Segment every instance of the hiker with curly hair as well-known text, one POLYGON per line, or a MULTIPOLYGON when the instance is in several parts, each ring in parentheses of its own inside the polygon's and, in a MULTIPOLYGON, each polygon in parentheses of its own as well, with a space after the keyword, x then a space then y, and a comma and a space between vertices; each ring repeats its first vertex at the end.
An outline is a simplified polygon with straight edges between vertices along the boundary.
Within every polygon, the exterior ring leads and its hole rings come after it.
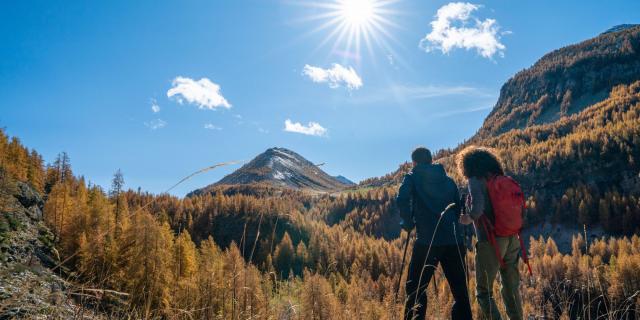
POLYGON ((515 180, 505 176, 500 159, 491 149, 479 147, 468 147, 458 154, 456 161, 459 172, 468 180, 469 197, 467 201, 468 213, 460 217, 460 223, 467 225, 473 223, 476 230, 477 239, 475 260, 476 274, 476 297, 482 312, 482 318, 492 320, 501 318, 493 296, 493 284, 499 270, 502 282, 501 292, 508 318, 512 320, 524 319, 521 298, 519 291, 520 277, 518 266, 518 262, 522 244, 519 237, 524 209, 524 198, 520 189, 515 180))

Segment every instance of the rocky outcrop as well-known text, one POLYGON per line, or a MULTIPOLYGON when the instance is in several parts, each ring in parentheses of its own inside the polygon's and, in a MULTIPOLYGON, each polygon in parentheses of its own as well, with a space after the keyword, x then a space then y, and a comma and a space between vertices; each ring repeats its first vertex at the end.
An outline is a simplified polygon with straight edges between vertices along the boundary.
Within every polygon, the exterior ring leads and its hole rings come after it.
POLYGON ((44 201, 40 194, 34 190, 28 184, 21 182, 17 182, 17 192, 15 195, 15 197, 22 206, 27 209, 28 216, 37 221, 42 219, 42 209, 44 205, 44 201))
POLYGON ((74 286, 67 278, 72 276, 63 269, 52 269, 60 262, 53 244, 53 235, 44 223, 42 213, 44 202, 42 196, 28 185, 24 183, 18 182, 11 189, 13 196, 8 198, 8 203, 0 214, 0 320, 17 318, 40 319, 101 318, 98 314, 80 307, 75 299, 74 286))

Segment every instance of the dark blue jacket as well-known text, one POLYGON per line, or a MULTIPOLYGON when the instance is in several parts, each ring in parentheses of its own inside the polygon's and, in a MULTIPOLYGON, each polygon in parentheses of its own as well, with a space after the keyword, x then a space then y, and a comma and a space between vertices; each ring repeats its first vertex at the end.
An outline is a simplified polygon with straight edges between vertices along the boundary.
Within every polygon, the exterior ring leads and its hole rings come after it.
POLYGON ((458 221, 460 211, 459 200, 459 192, 455 182, 446 174, 442 164, 417 164, 411 172, 405 175, 396 200, 405 228, 415 225, 417 234, 416 242, 425 245, 429 245, 433 237, 433 246, 463 244, 463 226, 458 221), (451 202, 457 205, 445 213, 436 232, 435 228, 442 212, 451 202))

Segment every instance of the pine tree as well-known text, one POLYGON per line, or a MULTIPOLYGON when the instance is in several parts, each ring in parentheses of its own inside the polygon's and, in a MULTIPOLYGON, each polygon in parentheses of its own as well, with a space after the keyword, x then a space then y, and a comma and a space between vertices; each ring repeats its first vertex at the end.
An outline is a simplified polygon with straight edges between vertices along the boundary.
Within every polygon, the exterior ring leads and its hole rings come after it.
POLYGON ((128 280, 126 287, 131 297, 133 305, 139 306, 143 317, 148 318, 160 314, 167 313, 171 304, 170 290, 172 281, 172 268, 173 236, 167 224, 159 225, 149 213, 142 212, 135 215, 135 221, 127 233, 127 238, 133 240, 131 248, 130 258, 125 266, 128 280))
POLYGON ((284 236, 276 248, 274 256, 276 269, 277 269, 282 278, 288 278, 293 263, 294 255, 295 251, 289 234, 285 232, 284 236))
POLYGON ((10 209, 10 205, 13 201, 13 196, 16 191, 16 186, 14 182, 4 168, 0 164, 0 211, 5 212, 10 209))
POLYGON ((300 241, 298 245, 296 246, 295 255, 295 259, 293 265, 293 269, 294 273, 298 276, 302 276, 303 271, 306 266, 308 260, 308 256, 307 249, 303 241, 300 241))
POLYGON ((589 225, 591 220, 590 213, 584 200, 585 199, 581 200, 580 201, 578 208, 578 222, 582 225, 589 225))
POLYGON ((114 211, 115 227, 114 235, 117 239, 122 232, 122 229, 126 227, 127 222, 121 221, 124 219, 128 219, 128 214, 127 205, 125 199, 121 196, 124 184, 124 180, 123 175, 119 168, 114 175, 112 181, 111 188, 109 191, 109 196, 114 206, 115 212, 114 211))
POLYGON ((607 202, 607 200, 603 198, 599 200, 599 216, 600 222, 604 228, 605 230, 610 231, 611 229, 610 223, 611 216, 610 211, 610 207, 607 202))
POLYGON ((174 247, 174 253, 175 273, 176 279, 189 278, 197 271, 197 253, 195 245, 192 241, 188 231, 184 230, 177 236, 174 247))
POLYGON ((301 313, 303 319, 320 320, 324 319, 341 318, 337 313, 337 302, 329 284, 325 278, 318 275, 305 272, 304 277, 305 280, 302 292, 302 308, 301 313))
POLYGON ((197 278, 198 290, 198 302, 196 306, 196 310, 201 310, 201 314, 197 318, 202 318, 211 319, 223 309, 222 297, 225 293, 225 289, 224 285, 226 280, 223 273, 223 262, 221 258, 222 253, 211 237, 201 242, 199 252, 199 266, 197 278))
POLYGON ((32 150, 29 156, 29 162, 27 170, 27 181, 35 190, 39 192, 43 192, 44 188, 44 174, 43 161, 41 156, 34 150, 32 150))

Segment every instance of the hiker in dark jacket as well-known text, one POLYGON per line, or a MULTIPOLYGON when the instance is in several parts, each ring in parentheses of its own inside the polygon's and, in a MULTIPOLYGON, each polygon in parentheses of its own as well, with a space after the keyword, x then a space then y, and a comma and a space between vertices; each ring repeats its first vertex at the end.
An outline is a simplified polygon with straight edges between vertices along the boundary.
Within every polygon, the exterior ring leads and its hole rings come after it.
POLYGON ((501 294, 509 320, 523 320, 523 312, 521 298, 519 291, 520 274, 518 268, 519 255, 521 251, 520 242, 517 235, 505 237, 495 237, 496 244, 505 265, 501 267, 495 249, 488 240, 488 236, 479 219, 484 215, 488 218, 491 223, 495 225, 495 218, 487 187, 487 179, 492 176, 504 174, 499 158, 490 149, 473 147, 468 147, 458 154, 457 165, 461 174, 468 179, 468 183, 470 198, 467 204, 469 213, 460 217, 460 224, 474 224, 477 237, 475 261, 476 271, 476 296, 482 312, 482 319, 495 320, 500 320, 501 317, 493 296, 493 285, 498 271, 500 272, 502 284, 501 294))
POLYGON ((447 176, 441 164, 432 164, 432 156, 428 149, 421 147, 414 149, 412 154, 413 168, 404 178, 397 197, 397 204, 401 215, 403 228, 409 232, 416 227, 416 239, 409 267, 409 271, 406 283, 406 299, 404 314, 404 319, 425 319, 427 306, 427 288, 437 266, 441 264, 455 301, 452 307, 451 314, 452 319, 472 319, 466 279, 466 270, 464 257, 466 253, 463 243, 462 226, 458 223, 459 201, 459 193, 456 185, 451 178, 447 176), (451 203, 457 204, 441 216, 442 211, 451 203))

